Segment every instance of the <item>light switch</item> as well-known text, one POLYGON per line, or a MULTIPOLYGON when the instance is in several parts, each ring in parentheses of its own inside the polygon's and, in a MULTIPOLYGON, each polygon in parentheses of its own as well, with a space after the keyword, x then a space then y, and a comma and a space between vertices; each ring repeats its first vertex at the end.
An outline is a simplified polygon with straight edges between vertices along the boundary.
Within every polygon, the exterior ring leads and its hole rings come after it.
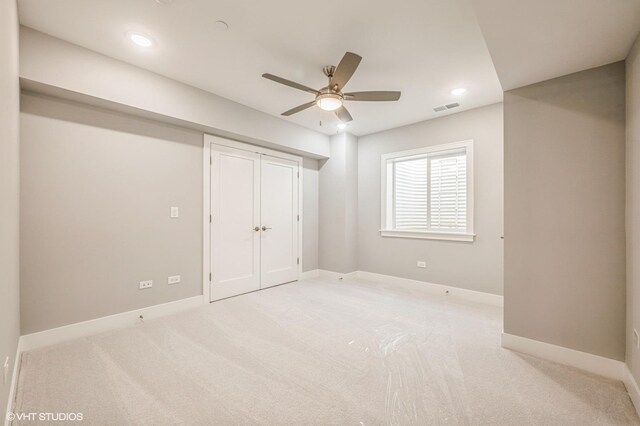
POLYGON ((178 218, 179 216, 179 207, 171 207, 171 218, 178 218))

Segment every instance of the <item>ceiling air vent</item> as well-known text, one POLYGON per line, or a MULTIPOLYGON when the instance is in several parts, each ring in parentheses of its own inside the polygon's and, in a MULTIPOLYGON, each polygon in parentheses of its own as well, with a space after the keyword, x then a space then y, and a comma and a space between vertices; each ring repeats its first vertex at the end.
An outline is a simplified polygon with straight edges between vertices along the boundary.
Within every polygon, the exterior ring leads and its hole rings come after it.
POLYGON ((453 103, 444 105, 438 106, 432 109, 436 112, 440 112, 455 108, 460 106, 461 105, 457 102, 453 103))

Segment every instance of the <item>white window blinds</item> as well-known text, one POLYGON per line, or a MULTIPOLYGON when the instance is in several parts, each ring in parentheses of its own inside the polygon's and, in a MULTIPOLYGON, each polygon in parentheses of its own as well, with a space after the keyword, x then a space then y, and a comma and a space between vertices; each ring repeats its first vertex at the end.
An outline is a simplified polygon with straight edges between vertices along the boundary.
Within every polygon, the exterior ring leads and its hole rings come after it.
POLYGON ((395 162, 394 173, 394 207, 395 229, 407 229, 426 230, 428 226, 427 215, 428 207, 427 203, 428 163, 427 157, 418 159, 395 162))
POLYGON ((466 154, 460 153, 429 158, 429 174, 430 178, 429 199, 429 214, 430 228, 434 230, 443 230, 464 231, 467 227, 467 203, 466 154))
POLYGON ((467 149, 437 150, 422 154, 406 156, 399 156, 389 160, 388 171, 393 175, 388 181, 387 193, 392 196, 387 200, 393 204, 387 210, 391 217, 389 229, 423 232, 450 232, 459 233, 468 231, 468 220, 467 149))

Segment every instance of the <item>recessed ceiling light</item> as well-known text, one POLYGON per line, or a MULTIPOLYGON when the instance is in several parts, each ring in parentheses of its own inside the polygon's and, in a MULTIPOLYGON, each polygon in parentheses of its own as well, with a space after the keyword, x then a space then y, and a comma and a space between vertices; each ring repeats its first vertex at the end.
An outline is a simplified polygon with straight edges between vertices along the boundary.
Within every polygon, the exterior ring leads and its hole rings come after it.
POLYGON ((451 94, 455 96, 459 96, 463 94, 467 91, 467 89, 463 87, 458 87, 460 88, 453 89, 451 92, 451 94))
POLYGON ((160 4, 167 5, 171 4, 174 1, 172 0, 156 0, 156 2, 160 4))
POLYGON ((221 32, 225 32, 228 31, 229 27, 228 23, 224 21, 220 20, 214 22, 214 28, 219 31, 221 32))
POLYGON ((135 32, 128 32, 127 34, 127 38, 132 42, 137 45, 141 47, 146 47, 144 48, 152 47, 154 44, 153 40, 149 37, 139 33, 135 32))
POLYGON ((345 123, 339 123, 338 122, 337 127, 340 130, 344 130, 347 126, 347 124, 345 123))

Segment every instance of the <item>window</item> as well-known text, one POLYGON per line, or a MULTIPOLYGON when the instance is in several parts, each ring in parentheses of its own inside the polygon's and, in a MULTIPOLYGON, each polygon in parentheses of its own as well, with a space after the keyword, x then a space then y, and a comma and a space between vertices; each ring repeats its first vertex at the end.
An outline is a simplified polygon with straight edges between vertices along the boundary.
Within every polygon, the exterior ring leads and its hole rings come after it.
POLYGON ((473 141, 455 143, 428 147, 414 150, 382 155, 382 236, 454 240, 461 241, 473 241, 473 141))

